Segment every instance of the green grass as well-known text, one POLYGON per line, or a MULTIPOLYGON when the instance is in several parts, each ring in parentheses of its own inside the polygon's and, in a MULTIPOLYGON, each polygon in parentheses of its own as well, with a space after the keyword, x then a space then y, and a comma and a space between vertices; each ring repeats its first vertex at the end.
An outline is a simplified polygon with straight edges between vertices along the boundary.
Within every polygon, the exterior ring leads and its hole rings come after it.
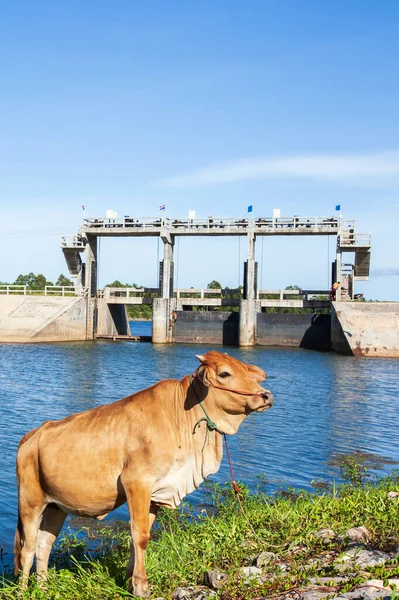
MULTIPOLYGON (((305 584, 309 576, 336 574, 332 561, 343 550, 336 542, 327 546, 311 534, 323 528, 331 528, 338 534, 353 526, 365 525, 371 533, 371 545, 383 550, 391 550, 399 546, 399 519, 398 502, 387 499, 387 493, 398 488, 399 476, 394 472, 391 476, 378 480, 309 493, 304 491, 285 490, 271 497, 258 488, 257 494, 250 494, 244 486, 242 503, 245 510, 245 518, 230 486, 207 486, 209 504, 202 511, 194 513, 187 503, 178 511, 162 511, 158 521, 159 525, 147 550, 146 564, 153 597, 170 598, 177 587, 202 584, 206 569, 222 570, 229 573, 231 579, 218 597, 228 600, 266 595, 272 597, 305 584), (238 576, 239 567, 251 564, 260 551, 273 551, 279 558, 262 570, 270 578, 261 585, 253 584, 249 587, 238 576), (281 561, 289 566, 289 572, 284 574, 278 565, 281 561)), ((86 549, 82 540, 77 535, 61 540, 45 591, 41 590, 32 576, 28 591, 20 598, 55 599, 65 600, 120 599, 132 596, 126 591, 125 570, 129 553, 129 531, 125 525, 119 528, 105 527, 97 532, 104 544, 96 559, 85 558, 86 549)), ((370 576, 385 579, 399 575, 398 560, 370 570, 370 576)), ((12 582, 5 582, 0 592, 0 599, 16 598, 17 588, 12 582)), ((343 585, 346 589, 365 579, 363 574, 343 585)))

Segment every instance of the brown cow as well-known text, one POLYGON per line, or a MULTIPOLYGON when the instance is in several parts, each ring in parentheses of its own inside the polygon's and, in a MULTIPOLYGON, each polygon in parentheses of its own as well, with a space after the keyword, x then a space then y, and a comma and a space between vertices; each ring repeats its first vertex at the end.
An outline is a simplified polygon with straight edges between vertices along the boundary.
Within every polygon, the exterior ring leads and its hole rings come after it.
POLYGON ((273 404, 273 395, 258 384, 267 377, 264 371, 255 366, 245 364, 225 354, 213 351, 197 357, 201 364, 191 379, 187 374, 181 381, 165 380, 122 400, 56 421, 49 421, 25 435, 20 444, 17 457, 18 497, 18 523, 14 545, 16 574, 22 571, 22 589, 26 585, 35 554, 39 581, 46 578, 51 548, 68 514, 100 518, 127 501, 131 521, 132 551, 127 573, 136 596, 149 596, 149 589, 144 562, 144 554, 150 538, 150 530, 160 505, 175 509, 185 496, 198 487, 206 477, 218 471, 222 457, 222 434, 234 434, 248 414, 254 411, 263 412, 273 404))

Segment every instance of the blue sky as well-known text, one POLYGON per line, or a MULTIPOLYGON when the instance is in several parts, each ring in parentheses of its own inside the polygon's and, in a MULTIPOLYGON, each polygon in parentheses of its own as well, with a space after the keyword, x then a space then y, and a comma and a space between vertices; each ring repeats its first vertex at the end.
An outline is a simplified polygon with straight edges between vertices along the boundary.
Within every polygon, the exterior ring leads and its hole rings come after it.
MULTIPOLYGON (((285 215, 331 215, 339 203, 345 218, 356 218, 358 231, 372 233, 372 278, 356 287, 370 298, 399 300, 399 255, 396 242, 399 217, 399 71, 399 3, 395 1, 343 0, 153 1, 37 1, 0 4, 0 196, 2 219, 0 242, 0 280, 11 281, 21 272, 41 272, 54 279, 66 269, 58 237, 78 231, 84 203, 87 216, 103 216, 106 209, 136 216, 157 215, 159 204, 167 203, 167 216, 186 216, 189 209, 196 209, 198 216, 243 216, 251 203, 257 216, 269 215, 275 206, 285 215)), ((326 287, 335 240, 323 238, 290 240, 266 238, 256 243, 264 288, 279 288, 293 283, 308 288, 326 287)), ((178 285, 203 287, 214 278, 231 287, 239 283, 239 258, 245 258, 245 240, 204 239, 179 241, 178 285)), ((103 240, 101 246, 100 285, 117 278, 147 285, 156 285, 156 240, 103 240)))

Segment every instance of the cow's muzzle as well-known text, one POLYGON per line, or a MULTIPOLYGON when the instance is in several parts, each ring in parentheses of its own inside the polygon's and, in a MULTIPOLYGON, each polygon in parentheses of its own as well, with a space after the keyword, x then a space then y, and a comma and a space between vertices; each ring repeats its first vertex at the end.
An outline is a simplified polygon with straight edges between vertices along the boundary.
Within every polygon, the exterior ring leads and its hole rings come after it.
POLYGON ((264 405, 259 408, 258 411, 262 412, 262 411, 266 410, 272 406, 274 401, 274 399, 273 395, 270 391, 266 390, 264 390, 261 395, 262 398, 264 402, 264 405))

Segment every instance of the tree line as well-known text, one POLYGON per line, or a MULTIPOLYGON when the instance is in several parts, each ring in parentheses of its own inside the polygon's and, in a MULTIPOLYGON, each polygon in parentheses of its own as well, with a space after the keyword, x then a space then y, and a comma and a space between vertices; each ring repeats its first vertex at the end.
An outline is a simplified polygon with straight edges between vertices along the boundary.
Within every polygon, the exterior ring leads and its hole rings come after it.
POLYGON ((43 290, 47 286, 74 286, 73 281, 69 279, 69 278, 62 274, 59 275, 55 283, 49 280, 41 273, 37 274, 31 272, 27 274, 19 274, 14 282, 0 282, 0 285, 16 285, 25 286, 31 290, 43 290))

